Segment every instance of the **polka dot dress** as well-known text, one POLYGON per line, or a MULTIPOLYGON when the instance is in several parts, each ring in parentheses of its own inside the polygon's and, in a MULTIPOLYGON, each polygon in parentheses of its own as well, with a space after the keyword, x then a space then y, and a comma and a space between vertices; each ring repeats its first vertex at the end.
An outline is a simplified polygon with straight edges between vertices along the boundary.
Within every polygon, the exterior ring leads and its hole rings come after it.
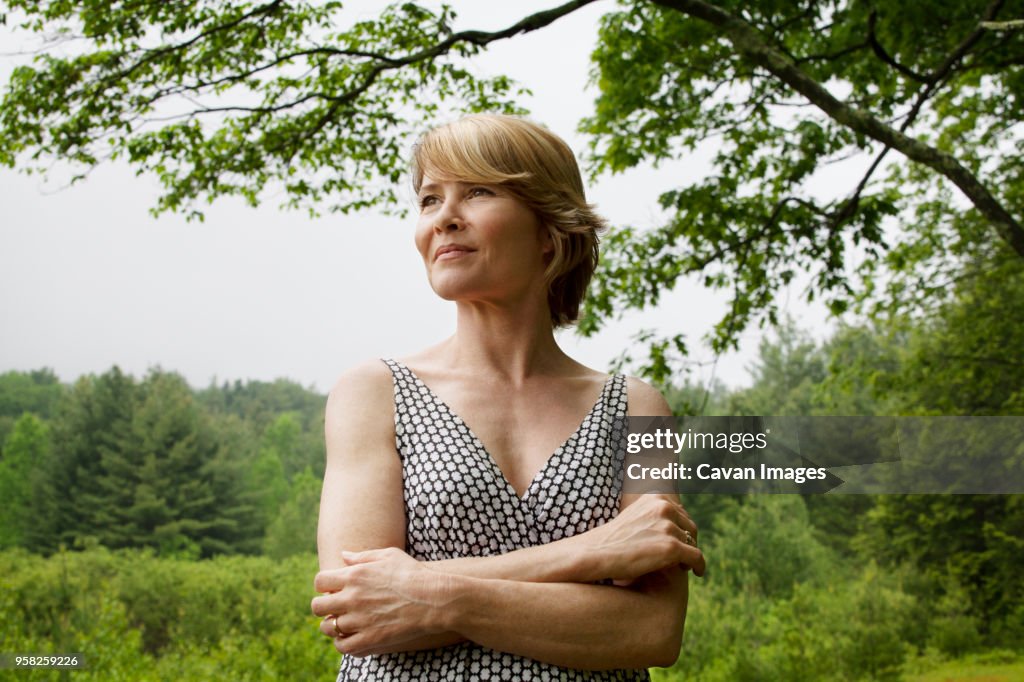
MULTIPOLYGON (((406 552, 419 560, 441 560, 459 557, 496 555, 553 541, 587 531, 612 519, 618 511, 621 486, 620 465, 612 445, 620 437, 627 409, 625 377, 611 375, 598 400, 575 432, 555 451, 520 498, 483 445, 463 421, 410 370, 395 360, 385 360, 394 375, 396 445, 402 462, 407 523, 406 552)), ((437 649, 343 659, 337 682, 448 681, 637 681, 650 679, 646 670, 587 671, 559 667, 467 642, 437 649)))

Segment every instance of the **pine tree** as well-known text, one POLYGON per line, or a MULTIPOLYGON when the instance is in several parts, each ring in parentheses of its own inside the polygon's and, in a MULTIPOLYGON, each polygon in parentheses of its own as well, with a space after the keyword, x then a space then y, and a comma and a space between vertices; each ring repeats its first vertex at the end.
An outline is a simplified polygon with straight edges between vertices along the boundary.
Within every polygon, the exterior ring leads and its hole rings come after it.
POLYGON ((100 494, 99 480, 105 473, 101 453, 115 451, 130 431, 136 386, 134 380, 115 366, 104 375, 83 377, 62 398, 53 424, 52 454, 47 463, 46 472, 37 479, 34 491, 38 512, 31 532, 32 548, 38 551, 54 551, 61 543, 70 546, 90 542, 109 515, 109 506, 117 503, 100 494))

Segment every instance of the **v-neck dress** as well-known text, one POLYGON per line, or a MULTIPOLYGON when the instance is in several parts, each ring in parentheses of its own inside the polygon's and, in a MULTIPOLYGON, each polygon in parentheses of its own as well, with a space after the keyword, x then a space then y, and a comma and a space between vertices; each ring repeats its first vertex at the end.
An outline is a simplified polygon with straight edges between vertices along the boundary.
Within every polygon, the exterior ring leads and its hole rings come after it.
MULTIPOLYGON (((577 429, 551 456, 520 497, 467 424, 404 364, 387 358, 394 382, 396 447, 401 460, 407 528, 406 551, 417 560, 432 561, 462 557, 499 555, 522 548, 545 544, 586 531, 611 520, 618 512, 621 493, 621 458, 617 456, 624 431, 627 406, 626 381, 622 375, 611 375, 599 398, 577 429)), ((491 680, 581 682, 650 680, 647 670, 615 670, 595 671, 568 669, 466 642, 430 650, 343 658, 337 682, 425 681, 432 682, 491 680)))

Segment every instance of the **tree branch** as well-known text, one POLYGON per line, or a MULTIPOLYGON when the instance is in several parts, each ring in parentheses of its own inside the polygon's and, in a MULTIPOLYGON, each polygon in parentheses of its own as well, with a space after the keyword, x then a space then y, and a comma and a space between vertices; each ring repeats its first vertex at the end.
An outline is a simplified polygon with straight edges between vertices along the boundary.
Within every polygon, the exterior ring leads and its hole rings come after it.
MULTIPOLYGON (((941 64, 926 75, 919 77, 926 85, 919 94, 898 130, 902 134, 908 130, 922 110, 925 103, 949 75, 957 62, 962 59, 981 36, 980 30, 976 29, 959 43, 954 50, 941 64)), ((853 216, 859 204, 860 198, 870 179, 892 147, 886 144, 866 172, 851 195, 838 210, 832 222, 833 227, 837 227, 853 216)), ((994 0, 985 10, 983 17, 990 18, 997 13, 1004 0, 994 0)), ((873 34, 874 17, 877 16, 873 11, 869 23, 869 31, 873 34)), ((893 62, 893 66, 900 67, 893 62)))
POLYGON ((214 34, 236 27, 247 20, 256 16, 263 15, 273 12, 282 2, 282 0, 273 0, 266 4, 257 6, 233 20, 218 25, 201 32, 189 39, 179 43, 145 51, 140 59, 122 71, 106 76, 102 79, 110 83, 127 77, 146 64, 164 55, 185 49, 214 34))
POLYGON ((980 27, 987 30, 1003 31, 1018 30, 1024 29, 1024 19, 1012 20, 999 22, 991 21, 985 21, 981 22, 980 27))
POLYGON ((869 46, 868 41, 854 44, 828 54, 822 54, 806 55, 799 58, 793 59, 794 63, 799 64, 814 61, 832 61, 865 48, 869 46))
POLYGON ((934 87, 948 76, 952 69, 974 46, 980 39, 987 34, 981 25, 994 18, 1004 3, 1004 0, 994 0, 986 7, 978 27, 962 40, 941 65, 931 72, 928 77, 934 87))
MULTIPOLYGON (((500 31, 488 32, 469 30, 455 33, 433 46, 403 57, 389 57, 371 52, 319 47, 290 53, 242 74, 235 74, 192 86, 178 88, 173 94, 239 80, 296 57, 314 54, 366 57, 375 62, 358 86, 339 94, 316 92, 306 94, 287 102, 270 106, 234 106, 204 107, 191 112, 188 117, 209 113, 242 112, 260 114, 270 114, 293 108, 314 99, 326 100, 333 103, 328 112, 332 115, 344 104, 352 101, 368 90, 384 71, 400 68, 433 59, 447 53, 458 43, 465 42, 481 47, 493 42, 542 28, 596 0, 572 0, 560 6, 533 14, 500 31)), ((198 37, 172 47, 176 49, 194 43, 198 37)), ((226 24, 207 31, 204 35, 223 29, 226 24)), ((318 124, 321 128, 331 120, 329 116, 318 124)), ((134 65, 121 75, 127 75, 142 62, 134 65)))
MULTIPOLYGON (((867 136, 895 149, 910 159, 923 164, 952 181, 995 228, 997 232, 1020 257, 1024 258, 1024 227, 1003 206, 981 181, 953 156, 893 129, 866 111, 843 103, 771 45, 750 25, 719 8, 701 0, 652 0, 658 5, 693 17, 719 27, 738 51, 749 60, 767 70, 781 81, 807 98, 832 119, 856 132, 867 136)), ((968 37, 932 75, 940 80, 973 44, 978 30, 968 37)), ((989 9, 1002 4, 996 1, 989 9)))
POLYGON ((869 16, 868 25, 868 43, 877 57, 894 68, 901 73, 911 79, 921 83, 925 83, 929 82, 928 77, 920 75, 915 71, 897 62, 883 47, 878 40, 875 31, 875 27, 877 23, 877 11, 872 11, 869 16))

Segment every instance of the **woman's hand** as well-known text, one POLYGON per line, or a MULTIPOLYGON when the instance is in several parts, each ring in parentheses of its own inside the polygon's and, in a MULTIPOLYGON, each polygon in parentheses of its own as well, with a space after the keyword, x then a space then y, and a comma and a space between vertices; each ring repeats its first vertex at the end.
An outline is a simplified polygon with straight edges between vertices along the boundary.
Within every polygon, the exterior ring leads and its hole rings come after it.
POLYGON ((442 618, 448 595, 446 574, 430 569, 395 547, 354 553, 342 552, 346 567, 318 572, 314 582, 315 589, 324 595, 312 599, 312 612, 319 616, 327 616, 319 627, 322 633, 333 638, 336 650, 357 657, 394 649, 396 644, 445 631, 442 618))
POLYGON ((696 547, 697 528, 681 504, 661 495, 644 494, 627 506, 613 520, 573 538, 584 544, 584 550, 595 557, 600 579, 611 578, 618 584, 627 584, 639 577, 676 564, 692 569, 695 575, 702 576, 705 571, 705 560, 702 552, 696 547))

